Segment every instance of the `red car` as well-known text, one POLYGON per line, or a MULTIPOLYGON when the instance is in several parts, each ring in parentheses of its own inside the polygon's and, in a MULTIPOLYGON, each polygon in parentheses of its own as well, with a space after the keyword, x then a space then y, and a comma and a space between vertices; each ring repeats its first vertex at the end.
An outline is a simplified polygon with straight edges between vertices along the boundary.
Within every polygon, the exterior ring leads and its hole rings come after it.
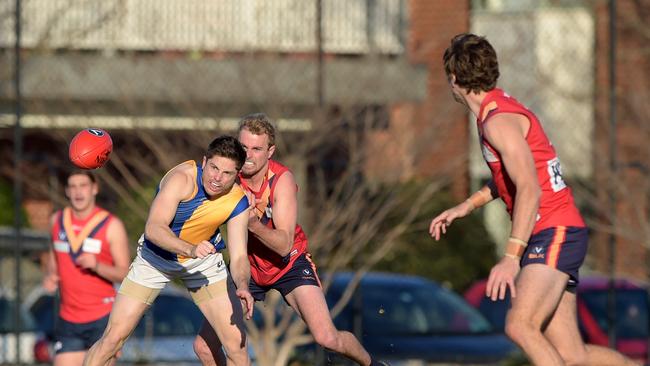
MULTIPOLYGON (((617 279, 614 283, 616 291, 616 349, 622 353, 635 360, 648 364, 648 337, 649 333, 648 312, 649 306, 647 286, 625 279, 617 279)), ((605 277, 586 277, 581 280, 577 290, 577 301, 579 326, 585 342, 598 345, 608 346, 609 342, 608 333, 608 324, 607 303, 609 287, 609 279, 605 277)), ((497 329, 503 331, 505 322, 505 316, 510 304, 509 297, 502 301, 492 301, 484 295, 487 279, 476 281, 464 294, 466 301, 480 311, 493 325, 497 329)))

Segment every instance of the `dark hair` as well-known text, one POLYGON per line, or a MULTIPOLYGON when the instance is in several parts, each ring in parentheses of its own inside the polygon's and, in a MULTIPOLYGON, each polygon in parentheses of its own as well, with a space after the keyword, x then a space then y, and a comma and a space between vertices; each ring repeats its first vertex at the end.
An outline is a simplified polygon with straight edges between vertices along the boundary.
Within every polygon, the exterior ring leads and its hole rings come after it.
POLYGON ((231 136, 224 135, 216 138, 210 143, 204 156, 208 159, 212 158, 213 156, 217 156, 232 159, 237 164, 237 170, 241 169, 246 159, 246 151, 238 140, 231 136))
POLYGON ((98 182, 97 181, 96 176, 90 170, 76 169, 73 169, 66 171, 64 177, 64 186, 68 187, 68 182, 70 177, 76 175, 84 175, 88 177, 91 181, 93 184, 98 182))
POLYGON ((445 71, 448 79, 454 74, 458 86, 476 93, 483 91, 489 91, 495 88, 499 73, 497 57, 496 52, 490 43, 483 37, 468 33, 464 33, 456 36, 451 40, 451 44, 446 50, 443 57, 445 71))
POLYGON ((275 145, 275 128, 270 118, 263 113, 254 113, 245 116, 240 120, 239 125, 239 132, 245 129, 256 135, 260 135, 267 134, 269 142, 269 147, 275 145))

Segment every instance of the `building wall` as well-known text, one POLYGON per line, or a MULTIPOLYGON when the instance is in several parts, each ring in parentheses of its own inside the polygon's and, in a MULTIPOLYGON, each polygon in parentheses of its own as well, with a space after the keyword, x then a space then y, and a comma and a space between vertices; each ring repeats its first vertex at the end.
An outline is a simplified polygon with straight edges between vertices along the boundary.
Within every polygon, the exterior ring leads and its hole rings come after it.
POLYGON ((611 255, 610 244, 612 237, 607 233, 613 230, 615 251, 615 273, 646 280, 648 275, 648 245, 650 241, 650 225, 648 221, 650 184, 649 158, 650 150, 648 143, 650 132, 646 119, 650 109, 647 101, 650 96, 650 57, 648 53, 648 36, 650 17, 650 1, 619 0, 617 6, 615 85, 616 95, 616 130, 612 129, 610 118, 610 90, 609 65, 610 41, 609 26, 610 16, 607 2, 599 2, 595 10, 597 19, 596 34, 597 38, 596 59, 596 109, 595 148, 593 154, 595 165, 595 181, 599 222, 604 229, 596 235, 591 248, 594 259, 593 267, 602 272, 609 272, 611 255), (615 172, 610 168, 611 136, 615 137, 615 156, 618 166, 615 172), (614 192, 616 206, 611 207, 610 192, 614 192))
POLYGON ((411 63, 425 65, 428 71, 427 92, 425 100, 419 103, 399 103, 391 105, 391 121, 385 130, 373 132, 368 145, 369 156, 376 156, 380 152, 385 159, 368 162, 368 175, 395 181, 413 179, 451 179, 454 196, 458 199, 465 197, 469 189, 469 179, 467 165, 467 135, 466 112, 462 106, 454 102, 449 90, 442 63, 442 56, 452 37, 469 29, 469 1, 445 1, 411 0, 407 2, 408 20, 406 36, 407 56, 411 63))
MULTIPOLYGON (((225 0, 215 1, 193 0, 108 0, 100 2, 71 2, 67 0, 32 0, 22 3, 23 26, 21 41, 25 48, 46 47, 56 49, 96 50, 167 51, 236 52, 261 51, 296 53, 313 52, 316 47, 317 0, 225 0)), ((404 52, 398 35, 402 0, 376 0, 371 2, 364 0, 321 0, 325 52, 358 54, 369 52, 390 53, 394 54, 404 52)), ((14 40, 13 24, 9 21, 0 22, 0 47, 12 48, 14 40)), ((10 2, 1 2, 0 14, 12 14, 14 4, 10 2)))

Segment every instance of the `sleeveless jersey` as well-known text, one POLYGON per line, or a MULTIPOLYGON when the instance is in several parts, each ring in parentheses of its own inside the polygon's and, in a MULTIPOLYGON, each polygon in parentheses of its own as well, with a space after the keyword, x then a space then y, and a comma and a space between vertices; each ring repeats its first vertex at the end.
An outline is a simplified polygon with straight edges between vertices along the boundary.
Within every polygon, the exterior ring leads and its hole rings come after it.
MULTIPOLYGON (((301 254, 306 252, 308 243, 307 238, 300 225, 296 224, 293 246, 290 252, 286 257, 282 257, 262 243, 259 239, 249 233, 248 242, 248 255, 251 266, 251 276, 256 283, 261 286, 267 286, 272 284, 289 271, 295 261, 301 254)), ((287 167, 273 160, 269 160, 268 169, 263 183, 258 192, 253 190, 245 183, 244 179, 240 176, 241 183, 244 188, 254 194, 257 200, 257 208, 255 211, 260 219, 261 223, 272 229, 276 229, 273 222, 273 207, 274 191, 278 180, 285 172, 289 171, 287 167)))
POLYGON ((67 321, 75 323, 82 323, 94 321, 107 315, 110 311, 115 298, 115 290, 112 283, 90 270, 84 269, 75 264, 76 258, 83 252, 95 254, 99 262, 113 266, 113 260, 106 234, 108 225, 113 217, 109 212, 97 206, 86 219, 77 219, 72 213, 72 209, 68 207, 56 213, 54 225, 51 230, 51 235, 53 243, 53 250, 56 259, 61 301, 59 312, 60 316, 67 321))
MULTIPOLYGON (((191 163, 195 168, 194 191, 191 198, 179 203, 174 216, 169 226, 173 233, 181 239, 189 243, 196 245, 204 240, 212 242, 217 250, 225 249, 225 243, 220 233, 219 227, 248 208, 248 199, 240 186, 236 183, 228 193, 213 199, 208 196, 203 186, 202 179, 203 168, 194 161, 188 161, 181 164, 191 163)), ((190 258, 168 251, 158 246, 144 237, 143 241, 146 246, 162 258, 183 263, 190 258)))
POLYGON ((575 205, 571 190, 565 183, 562 177, 561 165, 554 148, 544 132, 540 122, 534 114, 516 100, 497 88, 487 94, 481 105, 477 124, 483 156, 491 171, 494 182, 499 194, 512 218, 516 188, 505 168, 500 154, 483 136, 484 125, 489 122, 490 118, 500 113, 514 113, 524 115, 530 122, 529 130, 525 139, 532 153, 541 191, 539 206, 533 233, 533 235, 546 228, 558 226, 570 226, 581 227, 585 226, 584 222, 575 205))

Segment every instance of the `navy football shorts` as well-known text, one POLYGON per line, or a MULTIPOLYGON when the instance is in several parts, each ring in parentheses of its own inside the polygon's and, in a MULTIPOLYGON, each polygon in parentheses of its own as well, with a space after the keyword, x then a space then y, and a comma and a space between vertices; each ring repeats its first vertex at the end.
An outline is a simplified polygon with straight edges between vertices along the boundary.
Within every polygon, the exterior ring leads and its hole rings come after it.
POLYGON ((67 352, 87 351, 102 335, 108 323, 110 314, 94 321, 85 323, 75 323, 66 321, 59 316, 56 320, 55 331, 55 340, 54 349, 57 354, 67 352))
POLYGON ((310 253, 303 253, 295 260, 290 270, 282 276, 273 284, 265 286, 260 286, 251 278, 249 285, 249 290, 251 294, 256 301, 264 301, 266 294, 269 290, 274 289, 280 292, 283 298, 296 288, 300 286, 307 285, 321 286, 320 281, 317 274, 315 265, 311 259, 310 253))
POLYGON ((569 279, 568 288, 575 288, 579 281, 579 269, 585 258, 588 245, 588 229, 585 227, 571 227, 560 226, 545 229, 532 236, 524 253, 521 260, 521 266, 537 263, 549 266, 569 275, 569 279))

